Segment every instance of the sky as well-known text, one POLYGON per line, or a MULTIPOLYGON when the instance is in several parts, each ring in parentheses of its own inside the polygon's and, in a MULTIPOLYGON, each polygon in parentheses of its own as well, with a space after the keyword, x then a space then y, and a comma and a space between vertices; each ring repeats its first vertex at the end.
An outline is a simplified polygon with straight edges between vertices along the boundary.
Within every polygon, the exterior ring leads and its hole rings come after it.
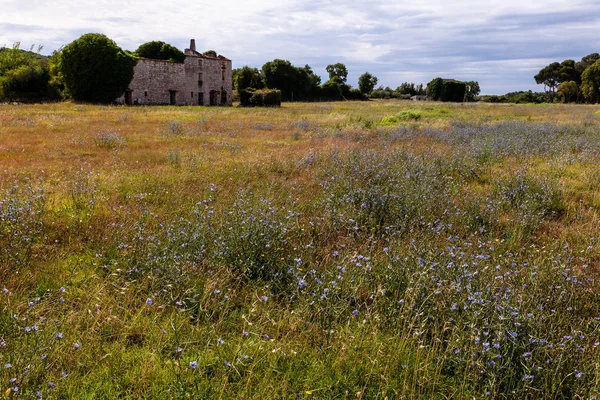
POLYGON ((293 1, 221 0, 210 2, 205 0, 173 2, 160 0, 0 0, 0 46, 21 42, 21 48, 43 45, 42 54, 48 54, 86 33, 104 33, 124 49, 135 50, 140 44, 155 40, 167 42, 183 50, 189 46, 189 39, 195 38, 198 51, 213 49, 232 60, 234 69, 245 65, 259 68, 266 62, 276 58, 285 59, 298 66, 309 65, 327 81, 326 65, 343 62, 349 70, 348 83, 357 87, 358 76, 367 71, 378 77, 379 85, 395 88, 404 82, 425 83, 436 77, 479 81, 482 94, 500 94, 521 90, 543 91, 543 85, 536 85, 533 75, 551 62, 572 59, 578 61, 585 55, 600 51, 600 44, 597 39, 600 26, 600 2, 596 0, 353 0, 342 1, 316 0, 293 1))

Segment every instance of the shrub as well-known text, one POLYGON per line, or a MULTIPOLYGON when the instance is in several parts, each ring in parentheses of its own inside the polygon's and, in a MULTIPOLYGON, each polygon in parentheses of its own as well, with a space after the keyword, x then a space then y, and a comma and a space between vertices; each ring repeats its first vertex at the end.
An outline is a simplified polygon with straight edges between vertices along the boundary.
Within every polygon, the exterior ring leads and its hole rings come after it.
POLYGON ((239 92, 240 96, 240 106, 257 107, 279 107, 281 104, 281 90, 267 89, 257 90, 249 88, 251 89, 242 90, 239 92))

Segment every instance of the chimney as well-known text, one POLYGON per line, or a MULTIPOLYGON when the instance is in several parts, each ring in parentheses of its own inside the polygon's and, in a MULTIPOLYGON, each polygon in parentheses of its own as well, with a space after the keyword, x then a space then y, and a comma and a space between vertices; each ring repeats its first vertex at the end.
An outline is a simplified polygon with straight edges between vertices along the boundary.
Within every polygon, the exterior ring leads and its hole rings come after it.
POLYGON ((190 39, 190 50, 194 51, 195 52, 196 50, 195 39, 190 39))

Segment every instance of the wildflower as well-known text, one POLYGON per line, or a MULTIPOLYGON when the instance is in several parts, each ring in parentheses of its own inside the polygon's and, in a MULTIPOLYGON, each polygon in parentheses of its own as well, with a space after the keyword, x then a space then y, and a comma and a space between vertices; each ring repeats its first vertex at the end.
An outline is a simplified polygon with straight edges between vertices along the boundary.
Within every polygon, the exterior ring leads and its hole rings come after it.
POLYGON ((63 338, 63 334, 60 332, 59 331, 56 335, 57 340, 58 339, 62 339, 63 338))
POLYGON ((355 310, 352 311, 352 313, 354 316, 358 316, 359 312, 359 311, 355 309, 355 310))
POLYGON ((5 294, 9 292, 7 288, 3 288, 2 292, 5 294))
POLYGON ((261 301, 266 302, 268 299, 268 297, 264 295, 260 297, 261 301))
POLYGON ((164 329, 163 329, 160 331, 164 334, 167 334, 167 331, 164 329))
POLYGON ((63 287, 62 286, 59 290, 59 291, 64 293, 65 292, 65 288, 63 287))
POLYGON ((575 373, 576 371, 575 377, 578 379, 580 379, 584 374, 585 373, 578 371, 576 368, 575 373))
POLYGON ((9 363, 8 363, 6 364, 5 365, 5 369, 8 369, 12 367, 13 366, 9 363))
POLYGON ((75 343, 74 345, 74 349, 79 349, 80 348, 80 344, 79 343, 75 343))
POLYGON ((194 369, 197 368, 198 364, 198 362, 196 361, 191 361, 189 364, 190 368, 194 369))
POLYGON ((48 381, 48 386, 52 388, 55 387, 55 383, 50 381, 49 383, 48 381))
POLYGON ((224 361, 224 365, 228 367, 231 367, 232 365, 230 362, 226 361, 224 361))
POLYGON ((248 336, 250 334, 246 331, 244 331, 241 333, 245 336, 248 336))
POLYGON ((150 306, 153 304, 153 300, 151 298, 147 298, 146 303, 149 307, 150 306))
POLYGON ((524 358, 530 357, 532 353, 530 352, 525 352, 527 353, 523 353, 522 357, 526 357, 524 358))
POLYGON ((218 340, 217 338, 217 343, 221 345, 223 345, 225 343, 223 339, 219 338, 218 340))
POLYGON ((216 289, 213 291, 213 295, 214 293, 216 295, 221 293, 222 292, 218 289, 216 289))

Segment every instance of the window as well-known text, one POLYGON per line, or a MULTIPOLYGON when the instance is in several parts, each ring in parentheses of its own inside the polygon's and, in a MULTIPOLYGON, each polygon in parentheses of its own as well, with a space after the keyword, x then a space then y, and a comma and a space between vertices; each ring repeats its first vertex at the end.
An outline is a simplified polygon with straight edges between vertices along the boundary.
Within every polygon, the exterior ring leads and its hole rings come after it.
POLYGON ((222 68, 222 80, 225 80, 226 71, 226 67, 223 63, 221 70, 222 68))
POLYGON ((192 99, 194 97, 194 93, 192 90, 191 95, 192 99))
POLYGON ((145 98, 146 97, 148 96, 148 92, 146 90, 144 93, 145 98))

